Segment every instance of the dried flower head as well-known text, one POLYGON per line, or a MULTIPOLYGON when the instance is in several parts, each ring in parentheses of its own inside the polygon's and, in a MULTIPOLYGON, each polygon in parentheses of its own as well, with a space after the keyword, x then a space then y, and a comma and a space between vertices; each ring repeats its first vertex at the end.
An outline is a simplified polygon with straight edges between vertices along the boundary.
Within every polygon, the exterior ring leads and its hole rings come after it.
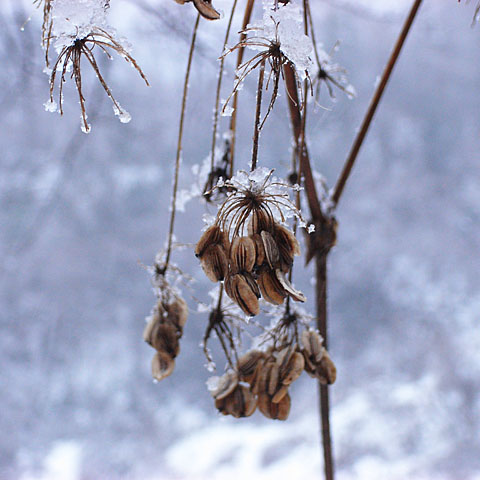
POLYGON ((291 65, 296 76, 299 90, 302 90, 301 81, 306 78, 310 78, 309 72, 313 66, 310 56, 312 49, 311 39, 304 34, 302 26, 303 17, 297 5, 287 4, 279 8, 273 4, 266 3, 263 21, 250 26, 240 33, 247 37, 229 49, 222 55, 225 56, 238 49, 248 48, 259 52, 237 68, 237 76, 232 93, 227 100, 223 108, 224 113, 232 96, 237 92, 248 75, 263 63, 267 62, 270 68, 266 89, 271 81, 273 85, 269 106, 259 129, 261 129, 273 107, 278 94, 280 80, 283 76, 283 67, 287 64, 291 65))

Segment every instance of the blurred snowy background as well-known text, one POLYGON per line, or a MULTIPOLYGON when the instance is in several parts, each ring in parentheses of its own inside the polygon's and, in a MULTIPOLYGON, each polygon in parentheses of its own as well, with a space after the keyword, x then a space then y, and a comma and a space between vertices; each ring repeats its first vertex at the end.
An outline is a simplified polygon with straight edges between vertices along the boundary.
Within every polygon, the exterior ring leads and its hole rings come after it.
MULTIPOLYGON (((150 264, 165 238, 180 97, 194 10, 166 0, 111 1, 110 21, 134 46, 133 54, 152 83, 147 89, 135 71, 118 58, 111 62, 100 57, 103 72, 120 103, 133 115, 127 126, 115 119, 107 99, 90 70, 84 72, 84 90, 93 131, 85 136, 79 129, 79 110, 74 90, 67 84, 64 118, 43 111, 49 88, 40 43, 41 14, 28 1, 2 0, 0 4, 0 368, 0 480, 51 480, 124 479, 135 480, 274 479, 321 478, 316 385, 304 375, 293 387, 291 417, 284 423, 269 421, 257 414, 241 421, 218 416, 204 384, 208 376, 199 344, 206 316, 191 313, 174 375, 157 385, 150 378, 151 349, 141 340, 144 321, 154 302, 148 276, 140 264, 150 264)), ((334 447, 339 480, 480 480, 480 259, 480 27, 469 28, 475 5, 451 0, 424 2, 338 210, 339 242, 330 257, 330 350, 340 373, 332 390, 334 447)), ((411 2, 312 0, 318 39, 327 51, 338 39, 343 43, 334 60, 346 67, 359 96, 351 102, 339 93, 335 104, 322 95, 322 108, 310 121, 310 147, 317 169, 333 184, 411 2)), ((203 160, 209 151, 216 66, 226 19, 213 23, 202 22, 188 107, 182 185, 188 187, 190 166, 203 160)), ((283 97, 278 100, 263 137, 260 152, 263 164, 288 166, 290 141, 283 97)), ((177 236, 188 243, 198 239, 204 207, 194 202, 179 218, 177 236)), ((249 158, 254 92, 246 87, 240 117, 242 142, 237 158, 249 158)), ((177 253, 175 261, 192 272, 198 264, 190 251, 177 253)), ((204 300, 210 284, 202 278, 194 290, 204 300)), ((215 4, 227 12, 231 1, 223 0, 215 4)), ((311 294, 307 273, 302 289, 311 294)), ((192 311, 196 305, 186 292, 192 311)))

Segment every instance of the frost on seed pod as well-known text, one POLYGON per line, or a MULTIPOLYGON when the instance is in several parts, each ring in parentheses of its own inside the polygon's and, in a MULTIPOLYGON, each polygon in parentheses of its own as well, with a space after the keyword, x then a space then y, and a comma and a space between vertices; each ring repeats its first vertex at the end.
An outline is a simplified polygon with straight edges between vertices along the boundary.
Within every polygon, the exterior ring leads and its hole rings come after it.
POLYGON ((209 381, 210 384, 209 387, 211 395, 217 400, 221 400, 230 394, 237 386, 239 381, 238 376, 235 372, 231 371, 227 371, 222 377, 212 377, 209 381))
POLYGON ((249 389, 249 388, 243 385, 237 385, 227 396, 215 399, 215 406, 223 415, 231 415, 236 418, 247 417, 253 414, 257 405, 257 401, 255 397, 249 389))
POLYGON ((235 237, 232 242, 230 250, 230 256, 232 271, 233 273, 244 272, 252 272, 255 264, 256 256, 255 241, 249 237, 235 237))
POLYGON ((151 364, 152 372, 152 377, 158 381, 160 381, 165 378, 172 374, 175 366, 175 362, 173 358, 167 353, 161 351, 156 353, 152 360, 152 366, 151 364))
POLYGON ((225 280, 225 291, 230 298, 241 308, 244 313, 250 316, 256 316, 259 312, 259 304, 258 299, 260 296, 260 292, 256 283, 251 274, 245 272, 243 273, 239 273, 227 276, 225 280))

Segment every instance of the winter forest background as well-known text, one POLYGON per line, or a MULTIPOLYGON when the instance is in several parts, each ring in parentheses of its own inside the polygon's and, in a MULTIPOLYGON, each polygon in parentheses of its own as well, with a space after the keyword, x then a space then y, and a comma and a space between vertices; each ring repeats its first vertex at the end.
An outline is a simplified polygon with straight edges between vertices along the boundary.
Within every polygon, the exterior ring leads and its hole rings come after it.
MULTIPOLYGON (((151 350, 142 340, 143 323, 154 301, 145 265, 150 264, 165 238, 183 75, 195 11, 166 0, 111 1, 110 23, 133 44, 133 54, 152 84, 148 89, 124 61, 97 57, 116 97, 134 117, 124 126, 113 116, 109 102, 90 71, 83 74, 92 133, 84 136, 79 127, 79 109, 71 81, 66 85, 64 117, 44 112, 49 89, 40 44, 41 15, 28 1, 2 0, 0 7, 0 329, 0 478, 7 480, 160 479, 321 478, 321 457, 318 437, 317 390, 312 380, 302 377, 292 390, 292 411, 287 422, 273 422, 258 415, 240 420, 218 416, 204 384, 209 375, 199 343, 206 321, 205 314, 190 314, 174 374, 157 385, 150 377, 151 350)), ((480 480, 480 279, 480 95, 480 27, 469 28, 475 5, 438 0, 424 2, 338 209, 339 237, 329 261, 330 350, 338 367, 338 379, 332 390, 332 425, 338 479, 403 479, 480 480)), ((327 50, 341 39, 335 60, 347 68, 358 97, 350 101, 339 92, 335 103, 323 91, 320 110, 309 121, 310 150, 317 169, 333 184, 411 2, 312 0, 317 36, 327 50)), ((225 19, 214 23, 201 22, 189 97, 181 188, 191 186, 190 166, 202 162, 210 150, 210 119, 215 97, 216 61, 224 33, 225 19)), ((288 165, 290 128, 282 96, 275 105, 275 128, 268 127, 263 135, 259 153, 266 163, 288 165)), ((198 239, 205 207, 194 201, 179 217, 177 237, 192 244, 198 239)), ((240 110, 240 136, 251 138, 252 108, 240 110)), ((176 261, 191 270, 199 268, 190 248, 176 254, 176 261)), ((206 298, 211 285, 203 277, 195 288, 206 298)), ((298 283, 311 296, 309 270, 298 283)), ((255 92, 247 86, 241 95, 253 106, 255 92)), ((249 157, 250 142, 242 143, 236 155, 249 157)), ((227 12, 231 2, 217 0, 216 6, 227 12)), ((191 311, 196 303, 186 294, 191 311)))

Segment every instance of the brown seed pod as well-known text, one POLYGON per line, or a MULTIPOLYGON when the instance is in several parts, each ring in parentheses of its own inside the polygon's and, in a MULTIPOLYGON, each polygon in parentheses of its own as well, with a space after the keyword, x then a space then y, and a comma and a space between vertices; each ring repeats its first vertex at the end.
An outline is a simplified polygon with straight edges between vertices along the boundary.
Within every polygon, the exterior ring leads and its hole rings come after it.
POLYGON ((221 17, 220 13, 213 8, 211 0, 193 0, 194 5, 200 14, 205 18, 209 20, 216 20, 221 17))
POLYGON ((175 362, 173 358, 169 354, 165 352, 157 352, 152 359, 151 370, 152 368, 152 377, 157 380, 160 381, 165 378, 172 374, 175 366, 175 362))
POLYGON ((251 350, 238 359, 237 366, 237 372, 241 379, 249 383, 251 383, 252 380, 257 367, 261 361, 265 358, 265 354, 263 352, 256 350, 251 350))
POLYGON ((270 233, 266 231, 262 231, 261 236, 265 252, 265 257, 270 268, 274 270, 280 267, 280 254, 274 238, 270 233))
POLYGON ((149 336, 146 340, 150 345, 158 351, 167 353, 174 359, 178 354, 180 349, 179 340, 175 326, 168 323, 155 323, 149 332, 149 336))
POLYGON ((247 315, 254 316, 259 313, 259 304, 258 299, 260 296, 260 292, 256 283, 250 273, 238 273, 236 274, 227 276, 225 282, 225 291, 227 294, 247 315))
POLYGON ((236 418, 247 417, 253 414, 257 406, 257 402, 255 397, 247 387, 243 385, 237 385, 233 391, 226 397, 216 399, 215 404, 216 408, 224 415, 231 415, 236 418))
POLYGON ((292 265, 294 260, 294 256, 300 255, 300 249, 298 241, 292 232, 283 226, 278 224, 275 224, 273 235, 280 255, 281 268, 285 273, 288 272, 292 265))
POLYGON ((250 220, 248 226, 248 231, 249 235, 260 234, 260 232, 264 230, 266 231, 270 231, 273 223, 271 219, 263 209, 257 209, 252 212, 250 220))
POLYGON ((195 255, 200 258, 204 253, 207 248, 212 245, 221 244, 224 238, 224 233, 219 226, 214 224, 208 228, 202 235, 196 245, 195 250, 195 255))
POLYGON ((305 295, 301 292, 295 289, 288 279, 285 274, 281 269, 277 268, 275 271, 275 275, 282 286, 291 298, 295 301, 302 302, 306 301, 305 295))
POLYGON ((336 368, 334 363, 331 359, 327 351, 325 351, 323 357, 318 366, 317 371, 317 377, 322 384, 333 384, 336 379, 336 368))
POLYGON ((249 237, 235 237, 232 242, 230 249, 230 256, 232 271, 233 273, 246 272, 251 272, 255 266, 256 254, 255 243, 253 239, 249 237))
POLYGON ((265 250, 263 245, 263 241, 261 235, 257 233, 256 233, 254 234, 253 234, 251 238, 252 238, 255 244, 255 252, 256 256, 255 260, 255 264, 257 267, 261 267, 264 263, 266 258, 265 255, 265 250))
POLYGON ((217 282, 224 279, 228 271, 228 260, 224 248, 219 244, 214 244, 207 247, 204 251, 201 257, 201 265, 208 278, 213 282, 217 282))
POLYGON ((281 370, 280 376, 281 382, 285 385, 289 385, 299 378, 305 366, 305 362, 304 358, 302 354, 298 352, 293 352, 287 364, 281 370))
POLYGON ((291 400, 288 392, 278 403, 274 403, 271 398, 268 394, 259 394, 257 402, 259 410, 263 413, 262 414, 268 418, 282 420, 287 420, 289 413, 291 404, 291 400))
POLYGON ((289 385, 282 385, 273 396, 272 398, 272 402, 275 403, 280 403, 283 399, 288 393, 288 391, 289 385))
POLYGON ((310 358, 313 363, 319 363, 323 356, 326 351, 323 346, 323 340, 318 331, 314 330, 304 330, 301 335, 300 342, 304 352, 306 353, 306 357, 310 358))
POLYGON ((231 371, 227 371, 223 376, 219 378, 215 389, 211 393, 216 400, 220 400, 230 395, 237 386, 239 381, 238 376, 235 372, 231 371))
POLYGON ((173 301, 169 304, 164 306, 166 314, 165 322, 170 323, 175 326, 178 335, 181 336, 188 317, 188 308, 186 302, 180 297, 175 297, 173 301))
POLYGON ((287 295, 286 291, 278 280, 275 274, 272 270, 267 267, 261 271, 258 277, 257 282, 260 289, 262 295, 265 300, 271 304, 278 305, 282 304, 287 295))

